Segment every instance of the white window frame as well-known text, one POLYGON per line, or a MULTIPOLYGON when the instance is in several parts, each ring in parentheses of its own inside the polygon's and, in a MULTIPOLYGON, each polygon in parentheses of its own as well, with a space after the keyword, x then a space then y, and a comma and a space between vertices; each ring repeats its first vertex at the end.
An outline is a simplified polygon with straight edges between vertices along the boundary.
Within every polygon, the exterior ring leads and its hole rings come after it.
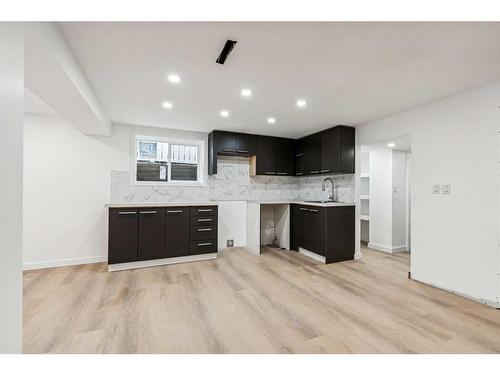
POLYGON ((131 185, 162 186, 178 186, 183 187, 196 186, 207 186, 206 141, 207 140, 158 136, 136 133, 131 135, 131 146, 130 171, 131 185), (171 181, 171 162, 169 159, 168 176, 168 181, 137 181, 137 156, 138 152, 137 147, 137 141, 143 141, 166 142, 169 146, 169 155, 171 150, 170 145, 173 144, 191 146, 197 146, 198 148, 197 181, 171 181))

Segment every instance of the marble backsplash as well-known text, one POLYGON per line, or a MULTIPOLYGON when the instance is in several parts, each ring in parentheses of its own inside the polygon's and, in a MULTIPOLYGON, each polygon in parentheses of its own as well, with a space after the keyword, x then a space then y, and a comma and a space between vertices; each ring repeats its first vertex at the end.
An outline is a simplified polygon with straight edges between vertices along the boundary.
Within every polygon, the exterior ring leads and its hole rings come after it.
MULTIPOLYGON (((331 185, 327 185, 327 191, 323 192, 320 187, 325 176, 309 177, 298 178, 294 177, 262 176, 249 177, 249 161, 243 158, 225 157, 220 157, 218 161, 218 174, 208 177, 207 186, 189 187, 181 187, 150 185, 131 185, 129 172, 112 172, 111 179, 111 203, 151 203, 201 201, 215 200, 219 201, 230 200, 319 200, 328 198, 331 185)), ((343 202, 354 202, 354 175, 340 175, 338 176, 329 176, 335 181, 339 200, 343 202)))

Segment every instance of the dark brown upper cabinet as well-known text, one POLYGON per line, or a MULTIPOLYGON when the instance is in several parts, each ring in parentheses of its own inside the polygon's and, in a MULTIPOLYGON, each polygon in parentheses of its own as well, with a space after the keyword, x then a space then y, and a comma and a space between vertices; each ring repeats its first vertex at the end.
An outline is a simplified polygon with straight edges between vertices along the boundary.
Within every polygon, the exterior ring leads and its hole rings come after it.
POLYGON ((295 175, 295 141, 291 139, 283 138, 279 138, 276 142, 276 174, 280 176, 291 176, 295 175))
POLYGON ((338 126, 340 129, 340 169, 339 173, 351 174, 355 174, 355 128, 346 126, 338 126))
POLYGON ((321 168, 321 133, 317 133, 308 136, 303 139, 303 144, 302 148, 303 156, 303 170, 305 175, 311 175, 320 174, 321 168))
POLYGON ((301 138, 297 140, 267 136, 259 136, 248 134, 214 130, 209 134, 208 149, 208 175, 217 174, 217 155, 226 155, 247 156, 251 157, 251 170, 250 175, 284 175, 309 176, 323 174, 351 174, 355 172, 355 128, 341 125, 301 138))
POLYGON ((322 174, 350 174, 354 173, 355 157, 355 128, 341 125, 305 137, 297 140, 296 157, 296 176, 304 176, 322 174))
POLYGON ((217 174, 217 155, 246 156, 250 157, 256 154, 257 142, 257 136, 249 134, 215 130, 209 134, 208 141, 208 174, 210 175, 217 174))
POLYGON ((320 173, 340 173, 340 127, 333 127, 335 128, 328 129, 320 133, 321 135, 321 168, 320 173))
POLYGON ((256 172, 257 175, 277 175, 276 162, 276 154, 278 149, 277 138, 273 137, 263 136, 259 136, 257 140, 256 172))

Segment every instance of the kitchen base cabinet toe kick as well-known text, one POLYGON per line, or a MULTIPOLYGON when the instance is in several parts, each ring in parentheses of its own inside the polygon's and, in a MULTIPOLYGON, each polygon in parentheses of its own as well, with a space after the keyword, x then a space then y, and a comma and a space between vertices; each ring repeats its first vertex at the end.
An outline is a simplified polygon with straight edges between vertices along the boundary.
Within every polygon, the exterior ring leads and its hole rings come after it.
POLYGON ((194 261, 216 259, 217 253, 217 228, 218 208, 215 204, 204 206, 148 207, 127 207, 109 208, 108 266, 108 271, 113 271, 194 261))

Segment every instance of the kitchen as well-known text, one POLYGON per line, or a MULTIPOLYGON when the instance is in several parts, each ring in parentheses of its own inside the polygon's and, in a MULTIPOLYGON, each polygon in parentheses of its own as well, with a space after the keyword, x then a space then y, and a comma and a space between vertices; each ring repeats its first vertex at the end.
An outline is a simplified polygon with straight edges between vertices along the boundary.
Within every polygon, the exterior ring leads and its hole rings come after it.
POLYGON ((499 60, 490 51, 497 46, 498 24, 354 23, 169 23, 56 22, 27 24, 24 41, 22 190, 22 238, 24 353, 422 353, 500 351, 494 307, 498 307, 497 214, 487 196, 496 200, 499 60), (417 39, 417 58, 401 61, 409 40, 417 39), (451 73, 450 66, 460 66, 458 76, 451 73), (479 317, 470 325, 471 311, 479 317), (411 188, 411 202, 404 199, 411 188))
MULTIPOLYGON (((217 175, 218 159, 221 155, 236 157, 248 163, 248 176, 292 176, 289 180, 319 175, 323 178, 321 191, 325 191, 325 180, 331 183, 330 195, 323 200, 251 201, 246 202, 247 222, 247 246, 256 253, 260 253, 262 244, 260 239, 262 228, 251 231, 261 220, 261 206, 277 205, 285 208, 280 234, 276 233, 279 247, 289 250, 299 250, 325 263, 354 259, 355 245, 354 202, 338 202, 336 185, 330 177, 325 177, 333 173, 354 175, 355 128, 346 126, 337 126, 298 140, 229 132, 213 131, 208 136, 208 175, 217 175), (308 225, 319 231, 308 236, 300 230, 308 225)), ((108 262, 112 270, 167 264, 194 260, 215 259, 218 250, 234 246, 234 239, 228 239, 226 243, 217 241, 218 221, 227 222, 227 218, 218 216, 217 201, 176 203, 163 204, 157 201, 148 205, 117 203, 110 204, 109 221, 109 243, 108 262)), ((149 163, 156 167, 156 173, 149 172, 139 179, 141 164, 137 163, 136 182, 157 181, 168 179, 158 162, 164 144, 151 141, 147 144, 155 151, 156 155, 149 163)), ((147 138, 136 136, 138 147, 143 146, 147 138)), ((290 192, 300 197, 300 187, 290 192)), ((183 158, 185 164, 195 163, 197 158, 188 162, 183 158)), ((163 168, 169 169, 168 160, 163 168)), ((321 192, 311 191, 317 195, 321 192)))

